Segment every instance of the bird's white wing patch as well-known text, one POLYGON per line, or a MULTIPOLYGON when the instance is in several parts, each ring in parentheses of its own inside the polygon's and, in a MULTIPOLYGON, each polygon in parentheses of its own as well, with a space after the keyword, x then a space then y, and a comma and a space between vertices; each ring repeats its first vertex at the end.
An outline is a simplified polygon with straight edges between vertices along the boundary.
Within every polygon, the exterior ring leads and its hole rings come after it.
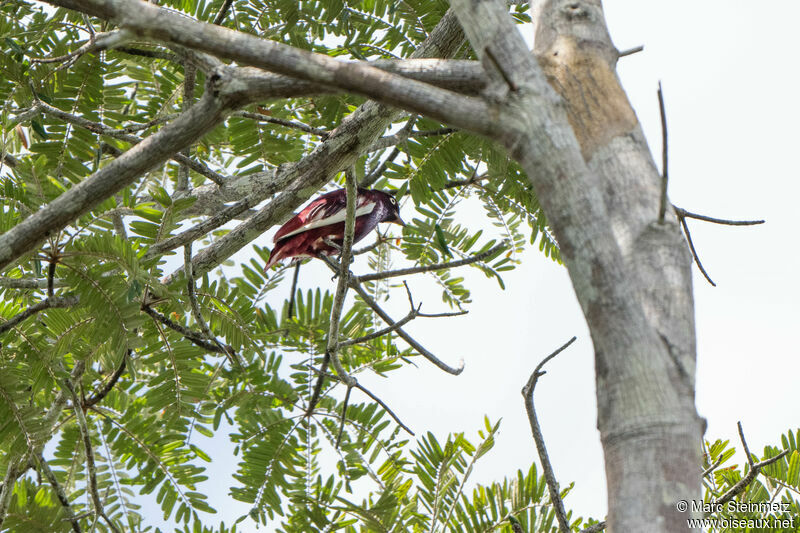
MULTIPOLYGON (((301 227, 281 237, 283 239, 308 230, 345 221, 346 209, 341 209, 330 216, 316 220, 311 220, 301 227)), ((375 202, 368 202, 356 209, 355 213, 357 217, 371 213, 375 207, 375 202)))

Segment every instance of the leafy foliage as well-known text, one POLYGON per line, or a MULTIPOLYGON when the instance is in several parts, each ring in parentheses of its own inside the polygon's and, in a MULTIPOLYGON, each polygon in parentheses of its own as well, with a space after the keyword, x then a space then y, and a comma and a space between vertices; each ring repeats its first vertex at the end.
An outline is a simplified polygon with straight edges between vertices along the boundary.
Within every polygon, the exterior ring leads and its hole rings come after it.
MULTIPOLYGON (((746 524, 748 520, 759 520, 756 526, 759 531, 781 532, 795 529, 797 518, 800 514, 800 452, 797 447, 800 440, 800 430, 788 432, 781 437, 781 446, 765 446, 762 456, 752 455, 753 464, 773 458, 784 452, 788 452, 784 457, 769 465, 763 467, 755 479, 724 504, 707 506, 706 518, 717 521, 719 526, 708 531, 727 531, 726 521, 746 524), (787 523, 796 522, 789 530, 783 524, 784 519, 787 523)), ((708 504, 718 501, 750 472, 750 465, 745 459, 742 465, 728 463, 734 456, 736 451, 728 441, 705 442, 704 469, 715 467, 704 479, 704 502, 708 504)))
MULTIPOLYGON (((553 530, 552 510, 535 467, 513 479, 476 488, 468 482, 474 462, 490 449, 498 426, 487 423, 477 447, 458 434, 441 443, 430 433, 413 445, 385 409, 355 391, 346 411, 339 384, 326 381, 313 416, 304 416, 326 348, 333 297, 321 288, 287 295, 284 270, 264 274, 268 251, 255 245, 247 263, 188 282, 183 274, 168 286, 161 280, 180 264, 172 253, 150 254, 151 247, 199 221, 191 198, 179 190, 181 172, 188 171, 190 189, 206 184, 207 178, 172 161, 153 169, 64 228, 3 273, 0 325, 31 308, 42 308, 0 334, 0 473, 19 469, 3 525, 13 531, 71 531, 69 511, 83 529, 144 531, 150 520, 141 509, 142 495, 153 495, 165 521, 188 533, 236 531, 236 526, 209 526, 209 514, 215 511, 202 489, 210 456, 195 435, 230 440, 238 460, 231 496, 253 507, 241 520, 276 525, 282 531, 509 530, 508 515, 539 531, 553 530), (42 473, 49 468, 71 506, 70 512, 42 473), (94 468, 89 463, 81 429, 87 432, 94 468), (89 492, 94 484, 106 522, 89 492), (74 405, 68 384, 74 388, 82 405, 74 405), (74 414, 78 408, 85 412, 86 428, 74 414), (70 305, 52 307, 54 299, 68 299, 70 305)), ((179 52, 145 40, 106 50, 85 51, 92 38, 118 30, 116 23, 20 0, 0 4, 0 121, 0 231, 4 233, 161 128, 202 94, 205 78, 199 70, 192 88, 179 52)), ((503 254, 471 265, 504 286, 500 275, 514 266, 529 234, 549 257, 559 258, 535 197, 517 167, 490 143, 429 120, 400 117, 392 129, 412 134, 398 145, 364 153, 354 165, 362 180, 385 162, 386 170, 374 186, 395 191, 413 217, 401 236, 382 235, 367 257, 368 268, 382 272, 397 263, 423 266, 466 258, 506 242, 503 254)), ((407 57, 428 36, 448 7, 447 1, 348 1, 236 0, 220 22, 227 27, 351 61, 407 57)), ((307 155, 363 101, 351 95, 326 95, 259 103, 232 115, 192 146, 188 155, 222 176, 261 175, 307 155)), ((366 372, 384 377, 416 356, 394 332, 339 349, 343 365, 353 376, 366 372)), ((357 299, 342 313, 341 339, 357 339, 385 327, 366 302, 357 299)), ((462 308, 471 302, 463 276, 439 269, 428 274, 440 285, 444 302, 462 308)), ((169 0, 159 4, 208 23, 222 10, 223 0, 169 0)), ((397 289, 380 280, 365 285, 380 304, 397 289)), ((228 231, 222 227, 197 238, 206 246, 228 231)), ((526 6, 514 6, 516 20, 527 21, 526 6)))

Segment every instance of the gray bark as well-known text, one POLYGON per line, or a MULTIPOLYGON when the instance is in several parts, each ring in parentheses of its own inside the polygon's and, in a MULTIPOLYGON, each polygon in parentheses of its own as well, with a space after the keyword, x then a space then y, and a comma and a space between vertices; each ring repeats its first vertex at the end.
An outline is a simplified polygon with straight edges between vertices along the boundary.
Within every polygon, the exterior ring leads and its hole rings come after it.
POLYGON ((538 6, 536 48, 539 65, 529 55, 498 3, 461 1, 453 3, 469 39, 489 70, 506 84, 505 94, 495 94, 503 106, 514 107, 528 124, 501 139, 512 156, 524 166, 555 233, 592 336, 596 354, 598 417, 607 473, 610 531, 688 531, 687 516, 676 511, 677 501, 700 498, 699 446, 704 426, 694 407, 695 342, 690 258, 673 213, 659 224, 660 179, 637 121, 613 70, 618 55, 607 33, 600 1, 548 0, 538 6), (542 83, 544 76, 560 95, 542 83))

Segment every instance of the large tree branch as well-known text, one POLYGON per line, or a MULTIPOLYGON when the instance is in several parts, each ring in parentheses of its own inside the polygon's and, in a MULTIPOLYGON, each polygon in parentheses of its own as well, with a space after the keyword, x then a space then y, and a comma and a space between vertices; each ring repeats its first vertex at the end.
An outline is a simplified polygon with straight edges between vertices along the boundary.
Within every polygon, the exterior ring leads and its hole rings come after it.
POLYGON ((337 88, 391 105, 419 113, 483 135, 491 136, 496 132, 495 121, 486 120, 491 108, 481 99, 463 96, 456 93, 398 75, 358 62, 347 62, 211 24, 196 21, 147 3, 132 3, 126 0, 50 0, 53 4, 109 19, 114 19, 126 30, 136 35, 174 44, 273 72, 318 84, 337 88))
POLYGON ((86 180, 74 186, 0 237, 0 269, 5 267, 43 241, 47 236, 64 227, 99 203, 131 183, 145 172, 163 162, 216 125, 228 110, 230 102, 217 96, 228 80, 224 79, 215 80, 210 91, 189 110, 157 132, 132 148, 120 157, 106 165, 86 180))

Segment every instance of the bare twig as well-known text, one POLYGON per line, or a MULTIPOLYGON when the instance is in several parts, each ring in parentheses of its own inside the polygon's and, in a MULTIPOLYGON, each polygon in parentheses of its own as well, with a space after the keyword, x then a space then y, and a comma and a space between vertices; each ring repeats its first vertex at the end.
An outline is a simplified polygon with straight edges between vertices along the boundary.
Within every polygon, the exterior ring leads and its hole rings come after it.
POLYGON ((659 80, 658 87, 658 98, 661 121, 662 141, 662 185, 659 209, 659 224, 664 222, 667 203, 668 171, 668 137, 667 132, 666 113, 661 83, 659 80))
POLYGON ((348 385, 347 389, 343 404, 340 425, 335 444, 336 448, 338 448, 340 444, 346 418, 346 415, 349 402, 350 395, 353 387, 348 385))
POLYGON ((678 216, 682 217, 691 218, 704 221, 723 225, 742 226, 756 225, 765 223, 765 220, 732 220, 716 218, 698 214, 691 212, 673 205, 674 208, 678 216))
POLYGON ((38 469, 45 477, 51 485, 59 501, 64 508, 66 515, 66 519, 72 523, 72 528, 75 533, 83 533, 79 521, 74 514, 70 503, 63 488, 59 483, 54 473, 47 462, 40 453, 35 458, 38 465, 38 469))
POLYGON ((522 392, 529 421, 548 487, 552 504, 562 533, 571 531, 569 525, 564 507, 559 492, 558 484, 551 465, 544 440, 535 410, 533 399, 533 393, 539 377, 545 374, 541 369, 545 364, 567 348, 575 341, 577 337, 572 337, 569 341, 545 358, 537 365, 523 389, 522 392))
MULTIPOLYGON (((388 167, 400 153, 401 149, 397 145, 382 162, 370 171, 368 175, 364 177, 362 181, 359 185, 363 187, 367 187, 371 185, 381 177, 388 167)), ((400 131, 395 135, 400 137, 398 138, 407 137, 409 135, 419 115, 412 115, 400 131)), ((402 141, 395 144, 400 145, 402 141)))
POLYGON ((48 299, 52 299, 54 296, 54 281, 56 265, 56 259, 51 257, 48 264, 47 283, 47 293, 48 299))
POLYGON ((361 248, 353 250, 353 256, 360 255, 370 252, 375 249, 383 243, 388 241, 387 237, 378 233, 376 240, 372 243, 361 248))
MULTIPOLYGON (((45 113, 97 134, 113 137, 135 145, 143 141, 143 139, 124 132, 84 118, 61 110, 42 101, 38 101, 37 106, 45 113)), ((226 178, 215 172, 202 163, 186 157, 184 154, 176 153, 170 157, 177 162, 185 165, 196 172, 206 177, 220 185, 226 183, 226 178)))
POLYGON ((337 375, 349 388, 355 384, 355 379, 348 375, 338 358, 339 340, 339 328, 342 309, 348 286, 350 275, 349 267, 352 256, 352 248, 354 237, 356 212, 357 192, 356 180, 353 171, 349 169, 345 172, 346 188, 346 208, 344 233, 340 256, 339 271, 339 277, 332 307, 327 344, 327 351, 337 375))
POLYGON ((244 111, 240 111, 233 114, 233 116, 237 116, 274 124, 300 130, 320 137, 324 140, 330 135, 329 131, 309 126, 299 122, 287 120, 258 113, 244 111))
POLYGON ((121 364, 119 366, 104 385, 96 391, 87 399, 83 401, 83 405, 84 409, 91 407, 103 400, 116 384, 126 369, 127 359, 131 354, 131 350, 128 350, 127 354, 123 356, 121 364))
MULTIPOLYGON (((401 328, 396 328, 397 334, 421 355, 441 369, 450 374, 454 375, 458 375, 463 371, 464 367, 463 359, 458 368, 453 368, 442 361, 426 349, 417 341, 401 328)), ((389 326, 394 326, 395 322, 367 293, 360 284, 351 281, 351 287, 368 306, 389 326)))
MULTIPOLYGON (((404 424, 394 412, 378 397, 358 382, 356 382, 351 386, 360 390, 369 396, 374 401, 380 405, 395 421, 403 429, 413 436, 414 432, 404 424)), ((324 374, 320 371, 317 371, 320 375, 337 381, 342 381, 332 374, 324 374)))
POLYGON ((219 11, 215 17, 213 24, 220 25, 226 16, 228 11, 231 7, 233 0, 225 0, 219 11))
POLYGON ((404 424, 394 412, 378 397, 362 385, 360 383, 356 383, 354 386, 369 396, 373 400, 377 403, 393 418, 398 425, 411 435, 414 436, 414 432, 404 424))
POLYGON ((485 251, 464 259, 450 262, 395 270, 363 275, 354 278, 354 283, 360 283, 400 276, 453 268, 470 264, 484 260, 502 251, 508 244, 504 242, 485 251))
POLYGON ((214 215, 208 218, 202 222, 178 234, 151 245, 145 255, 145 259, 155 257, 171 250, 190 243, 229 221, 257 204, 253 197, 248 195, 241 200, 226 207, 214 215))
POLYGON ((226 350, 217 345, 207 341, 204 337, 202 333, 196 332, 185 327, 175 322, 153 309, 148 305, 144 305, 140 308, 146 313, 159 322, 182 335, 188 340, 194 344, 210 352, 226 354, 226 350))
POLYGON ((84 448, 86 461, 87 471, 88 485, 87 489, 93 504, 95 514, 103 518, 111 530, 115 533, 120 533, 120 531, 111 519, 106 514, 99 494, 97 485, 96 468, 93 448, 84 411, 81 407, 81 401, 72 383, 66 378, 61 386, 65 387, 72 397, 74 408, 75 417, 78 424, 84 448))
POLYGON ((678 217, 679 219, 687 239, 692 254, 698 267, 705 278, 712 286, 717 286, 711 279, 703 266, 701 262, 694 246, 688 226, 685 217, 679 215, 678 217))
POLYGON ((380 150, 406 142, 410 138, 417 138, 447 135, 459 131, 458 129, 454 128, 445 127, 434 130, 426 130, 406 132, 402 131, 393 135, 389 135, 379 138, 369 149, 370 152, 380 150))
POLYGON ((326 351, 324 355, 322 363, 320 367, 319 374, 315 387, 306 410, 305 415, 307 417, 312 415, 321 394, 321 391, 324 384, 324 380, 327 375, 327 370, 330 363, 330 354, 326 351))
POLYGON ((73 306, 77 304, 79 300, 77 296, 72 296, 68 297, 59 297, 47 298, 29 307, 6 322, 0 324, 0 334, 1 334, 30 317, 43 310, 51 308, 64 308, 73 306))
POLYGON ((702 472, 701 477, 702 478, 704 478, 713 472, 723 461, 724 457, 720 456, 717 461, 702 472))
POLYGON ((187 291, 193 316, 200 327, 204 337, 219 348, 219 353, 225 354, 230 361, 234 368, 242 368, 240 361, 231 347, 224 345, 212 334, 208 325, 202 315, 200 307, 197 299, 194 279, 193 266, 191 260, 192 257, 191 244, 184 245, 184 266, 187 285, 187 291))
POLYGON ((729 501, 734 497, 744 491, 750 483, 754 480, 764 467, 772 464, 778 461, 790 453, 790 449, 785 450, 771 458, 755 463, 750 454, 743 432, 741 422, 737 423, 739 433, 750 468, 747 474, 716 501, 713 505, 723 505, 729 501))
POLYGON ((293 318, 297 285, 298 283, 300 267, 301 267, 301 261, 297 261, 295 265, 292 282, 289 303, 287 316, 289 319, 293 318))
POLYGON ((618 52, 618 58, 620 58, 632 55, 640 52, 644 50, 644 45, 640 45, 638 46, 618 52))
POLYGON ((370 341, 397 330, 410 321, 419 316, 418 309, 412 308, 407 315, 392 325, 361 337, 340 342, 339 346, 342 347, 358 344, 370 341))

